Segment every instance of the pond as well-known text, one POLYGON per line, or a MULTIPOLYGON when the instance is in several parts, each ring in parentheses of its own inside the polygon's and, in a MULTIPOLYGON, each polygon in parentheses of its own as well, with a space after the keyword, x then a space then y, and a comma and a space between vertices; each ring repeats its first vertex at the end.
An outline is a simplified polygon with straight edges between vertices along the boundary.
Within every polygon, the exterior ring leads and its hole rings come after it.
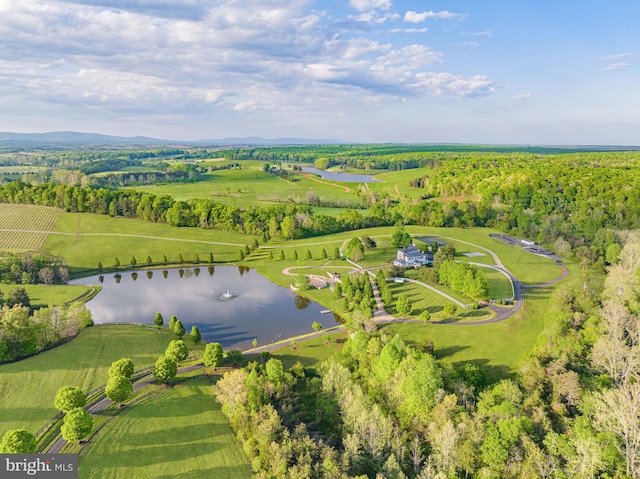
POLYGON ((153 324, 155 313, 161 312, 166 326, 173 314, 181 320, 188 334, 192 326, 196 324, 206 342, 220 342, 224 349, 234 348, 249 349, 255 337, 260 346, 296 335, 313 332, 311 325, 315 320, 327 328, 335 325, 338 319, 332 314, 322 314, 324 307, 312 301, 297 295, 289 289, 275 285, 253 269, 231 266, 205 266, 198 268, 130 271, 74 280, 71 284, 101 284, 102 291, 87 303, 96 324, 119 323, 140 323, 153 324))
POLYGON ((344 182, 366 183, 371 182, 381 182, 370 175, 355 174, 332 171, 326 171, 311 167, 302 167, 302 171, 314 174, 321 176, 321 178, 333 181, 344 182))

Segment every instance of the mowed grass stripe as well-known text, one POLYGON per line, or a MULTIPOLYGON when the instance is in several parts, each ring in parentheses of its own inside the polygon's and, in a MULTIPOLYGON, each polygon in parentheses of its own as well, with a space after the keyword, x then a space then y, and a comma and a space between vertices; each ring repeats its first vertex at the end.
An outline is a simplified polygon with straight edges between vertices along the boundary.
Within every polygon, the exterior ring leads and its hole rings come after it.
POLYGON ((163 353, 168 343, 167 339, 154 331, 138 326, 130 325, 92 326, 82 331, 78 337, 67 343, 29 358, 13 363, 0 366, 0 436, 9 429, 23 428, 33 433, 38 432, 57 412, 53 405, 56 391, 61 387, 66 385, 79 386, 84 392, 89 392, 105 384, 108 378, 107 371, 112 362, 123 357, 128 357, 133 360, 137 370, 153 365, 159 355, 163 353))
POLYGON ((12 251, 37 251, 42 247, 47 238, 48 232, 53 230, 60 216, 61 210, 55 208, 33 205, 0 204, 0 249, 12 251))
POLYGON ((86 479, 122 479, 191 478, 195 479, 210 478, 246 479, 252 476, 248 461, 214 398, 213 388, 209 379, 204 377, 193 379, 166 389, 159 395, 125 410, 106 426, 93 438, 80 457, 80 476, 86 479))

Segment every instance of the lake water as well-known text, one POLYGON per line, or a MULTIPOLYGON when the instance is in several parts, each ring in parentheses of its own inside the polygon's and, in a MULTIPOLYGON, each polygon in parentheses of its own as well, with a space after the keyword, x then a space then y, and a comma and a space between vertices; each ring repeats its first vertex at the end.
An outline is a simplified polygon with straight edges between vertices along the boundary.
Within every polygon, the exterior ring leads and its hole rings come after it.
POLYGON ((373 182, 381 182, 370 175, 366 175, 346 173, 333 171, 326 171, 311 167, 302 167, 302 171, 318 175, 325 179, 333 181, 344 182, 364 183, 373 182))
POLYGON ((166 326, 172 315, 176 315, 182 322, 188 334, 192 326, 196 324, 206 342, 219 342, 226 349, 238 347, 245 349, 250 348, 254 337, 260 346, 284 338, 313 331, 311 325, 316 320, 325 328, 336 325, 336 319, 333 314, 320 314, 325 308, 314 302, 296 295, 291 290, 276 285, 252 269, 232 266, 192 268, 128 272, 121 272, 119 282, 116 274, 108 274, 90 277, 74 280, 71 284, 101 284, 102 291, 87 303, 96 324, 123 322, 153 324, 155 313, 161 312, 166 326), (231 299, 224 300, 223 294, 229 289, 231 299))

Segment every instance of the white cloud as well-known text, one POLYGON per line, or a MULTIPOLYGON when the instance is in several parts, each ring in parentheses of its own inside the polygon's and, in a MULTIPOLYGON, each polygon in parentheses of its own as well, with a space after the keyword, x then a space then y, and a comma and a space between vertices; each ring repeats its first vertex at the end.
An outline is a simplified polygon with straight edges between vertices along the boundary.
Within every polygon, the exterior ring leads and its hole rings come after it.
POLYGON ((453 95, 460 99, 466 97, 473 97, 486 95, 491 93, 495 93, 498 89, 498 85, 486 76, 478 75, 467 78, 457 75, 453 75, 449 73, 442 73, 425 72, 416 75, 416 82, 414 87, 437 95, 441 95, 448 94, 453 95))
POLYGON ((233 110, 241 112, 242 111, 250 111, 255 109, 256 107, 256 102, 253 100, 249 100, 236 104, 233 108, 233 110))
POLYGON ((421 23, 425 21, 429 18, 447 19, 460 17, 464 15, 445 11, 436 12, 432 11, 427 11, 420 13, 413 11, 406 11, 404 18, 404 22, 411 23, 421 23))
MULTIPOLYGON (((229 115, 249 121, 273 121, 273 112, 288 113, 282 116, 313 121, 329 115, 360 115, 362 104, 372 107, 431 94, 464 97, 491 93, 497 85, 484 77, 464 76, 430 72, 431 65, 442 63, 444 55, 422 44, 404 45, 393 36, 379 37, 367 24, 335 34, 336 19, 325 12, 313 10, 313 0, 292 0, 284 6, 282 0, 218 0, 214 6, 207 0, 173 0, 89 0, 63 1, 49 0, 24 0, 20 2, 0 1, 0 93, 0 118, 11 112, 56 110, 56 115, 72 118, 99 116, 102 121, 145 118, 179 121, 204 115, 229 115)), ((370 24, 400 19, 391 9, 391 0, 353 0, 352 5, 368 16, 370 24)), ((427 29, 403 29, 422 33, 427 29)))
POLYGON ((388 10, 392 7, 392 0, 350 0, 350 5, 354 8, 361 12, 375 10, 373 9, 388 10))
POLYGON ((429 30, 425 27, 421 28, 408 28, 404 29, 400 28, 395 28, 390 30, 391 33, 410 33, 408 34, 415 33, 425 33, 429 30))
POLYGON ((600 69, 600 71, 606 72, 607 71, 611 71, 625 69, 627 68, 632 64, 624 62, 618 62, 620 63, 616 63, 610 64, 600 69))
POLYGON ((607 61, 611 61, 620 60, 627 58, 631 58, 634 54, 631 52, 627 52, 623 53, 619 53, 605 56, 599 58, 599 60, 607 61))
POLYGON ((480 31, 468 33, 468 35, 475 36, 481 36, 488 37, 492 37, 493 33, 493 31, 492 29, 490 30, 480 31))
POLYGON ((516 101, 526 101, 535 98, 535 95, 531 93, 526 93, 524 94, 519 94, 511 96, 511 100, 516 101))

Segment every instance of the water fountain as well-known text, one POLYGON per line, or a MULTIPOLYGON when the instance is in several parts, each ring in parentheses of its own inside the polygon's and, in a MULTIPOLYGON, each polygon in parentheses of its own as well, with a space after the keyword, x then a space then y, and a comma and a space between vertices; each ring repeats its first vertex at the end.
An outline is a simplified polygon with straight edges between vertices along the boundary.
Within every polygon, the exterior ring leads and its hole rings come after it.
POLYGON ((235 296, 231 294, 229 289, 227 289, 223 294, 218 297, 218 300, 223 301, 227 301, 233 299, 235 296))

